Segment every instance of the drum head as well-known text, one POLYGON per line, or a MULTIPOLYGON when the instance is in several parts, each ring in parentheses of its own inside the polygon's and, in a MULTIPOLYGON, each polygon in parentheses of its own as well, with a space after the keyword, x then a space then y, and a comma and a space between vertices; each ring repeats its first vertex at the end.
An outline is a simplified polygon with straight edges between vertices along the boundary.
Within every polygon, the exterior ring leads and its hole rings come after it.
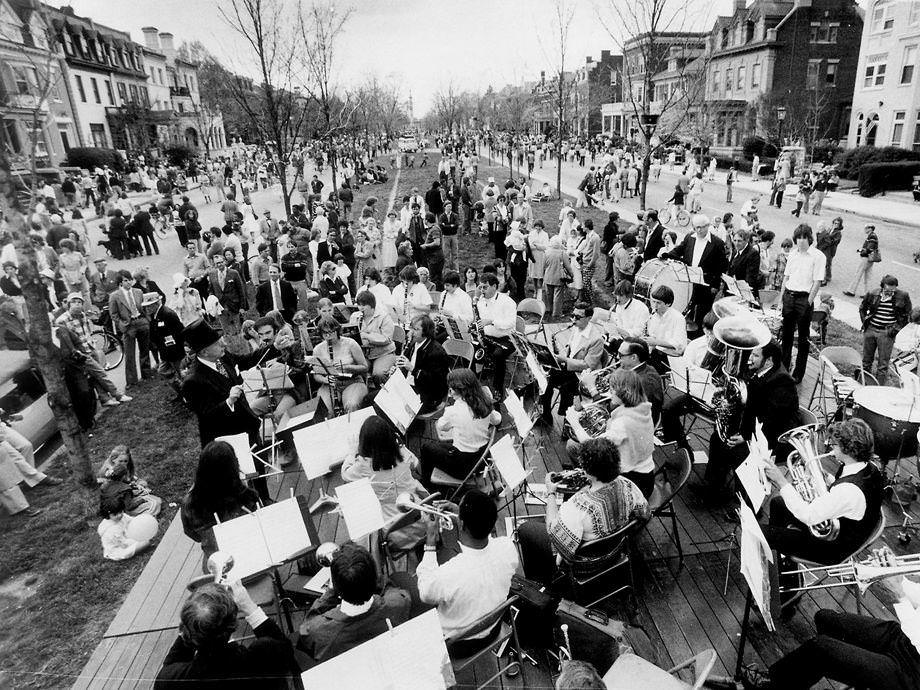
POLYGON ((906 391, 886 386, 865 386, 854 391, 853 400, 857 405, 889 419, 897 421, 910 422, 920 422, 920 401, 906 391))
POLYGON ((674 293, 673 308, 682 313, 686 312, 692 293, 692 284, 686 270, 686 265, 677 261, 665 261, 658 259, 653 259, 644 263, 636 274, 634 294, 648 304, 651 309, 650 298, 656 288, 663 285, 669 287, 674 293))

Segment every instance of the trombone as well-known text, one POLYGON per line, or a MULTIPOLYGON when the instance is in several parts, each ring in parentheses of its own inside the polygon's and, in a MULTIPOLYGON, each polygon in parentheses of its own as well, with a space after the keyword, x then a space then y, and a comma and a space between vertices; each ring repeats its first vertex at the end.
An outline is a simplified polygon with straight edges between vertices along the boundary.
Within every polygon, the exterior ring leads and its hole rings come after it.
POLYGON ((908 554, 890 557, 895 563, 887 566, 876 553, 860 561, 851 560, 836 565, 812 567, 801 567, 795 570, 783 571, 782 575, 811 575, 817 578, 815 582, 798 587, 784 588, 784 592, 796 592, 839 587, 858 586, 860 593, 864 593, 872 583, 896 576, 920 573, 920 554, 908 554), (834 578, 838 581, 823 584, 828 578, 834 578))

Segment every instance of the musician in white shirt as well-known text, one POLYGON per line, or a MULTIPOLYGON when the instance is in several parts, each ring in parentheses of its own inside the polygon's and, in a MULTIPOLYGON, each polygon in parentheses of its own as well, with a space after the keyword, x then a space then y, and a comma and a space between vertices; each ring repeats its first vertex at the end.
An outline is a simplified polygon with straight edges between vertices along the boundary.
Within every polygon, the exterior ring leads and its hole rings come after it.
POLYGON ((641 300, 634 298, 634 291, 633 282, 626 280, 621 280, 615 287, 613 292, 616 303, 615 307, 610 313, 610 317, 605 329, 612 338, 619 340, 629 337, 640 337, 644 334, 650 315, 649 309, 641 300))
POLYGON ((414 266, 405 266, 399 274, 400 284, 395 287, 392 293, 392 302, 396 312, 397 322, 407 328, 413 317, 430 314, 432 303, 429 292, 419 281, 419 274, 414 266))
POLYGON ((493 273, 484 273, 479 280, 480 296, 477 302, 477 308, 479 312, 479 320, 486 338, 483 344, 491 353, 493 360, 493 389, 496 399, 501 400, 503 396, 507 359, 515 349, 510 336, 516 325, 517 314, 515 302, 506 294, 498 292, 498 277, 493 273))
POLYGON ((375 296, 378 312, 390 312, 394 306, 392 293, 388 287, 382 283, 380 274, 378 270, 374 268, 369 268, 364 273, 364 284, 358 289, 357 294, 366 291, 370 292, 375 296))
MULTIPOLYGON (((437 307, 437 313, 450 317, 456 320, 461 329, 465 330, 473 320, 472 300, 468 294, 460 287, 461 281, 460 275, 454 271, 447 271, 443 276, 444 290, 441 295, 440 301, 437 307)), ((447 336, 452 337, 448 331, 447 336)))
POLYGON ((793 232, 794 250, 789 253, 784 273, 781 293, 782 315, 782 353, 784 366, 789 370, 796 382, 800 383, 804 376, 808 359, 810 327, 815 297, 825 276, 826 258, 824 253, 815 248, 812 230, 808 225, 800 224, 793 232), (791 355, 797 332, 797 355, 794 369, 790 369, 791 355))
POLYGON ((651 350, 651 362, 660 372, 667 370, 667 356, 681 356, 687 344, 686 321, 683 315, 672 307, 674 299, 673 291, 667 286, 661 285, 652 292, 651 301, 653 312, 649 319, 647 327, 647 335, 643 338, 651 350))

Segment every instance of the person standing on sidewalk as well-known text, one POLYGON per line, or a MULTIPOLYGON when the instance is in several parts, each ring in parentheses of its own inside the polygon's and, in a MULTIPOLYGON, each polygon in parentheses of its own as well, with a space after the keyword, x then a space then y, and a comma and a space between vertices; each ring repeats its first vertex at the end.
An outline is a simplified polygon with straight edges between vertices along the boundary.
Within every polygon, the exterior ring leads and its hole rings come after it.
POLYGON ((828 187, 828 177, 826 172, 821 172, 815 181, 813 187, 813 202, 811 212, 814 215, 820 215, 822 209, 823 201, 827 193, 828 187))
POLYGON ((843 294, 851 297, 855 296, 861 282, 864 281, 866 291, 868 291, 873 267, 875 263, 881 262, 878 237, 873 224, 867 224, 864 229, 866 236, 862 246, 858 251, 861 258, 861 262, 858 268, 853 281, 847 290, 843 290, 843 294))
POLYGON ((817 249, 824 253, 827 261, 825 277, 822 286, 830 282, 832 278, 832 263, 839 245, 842 239, 842 235, 843 223, 842 218, 838 216, 832 222, 830 228, 825 221, 820 221, 817 226, 818 230, 817 234, 816 245, 817 249))
POLYGON ((799 224, 793 233, 794 249, 789 254, 784 272, 781 290, 782 318, 782 347, 783 365, 789 370, 793 344, 797 337, 797 356, 792 375, 798 385, 805 375, 809 352, 809 333, 814 300, 825 273, 826 257, 813 246, 813 236, 811 228, 805 224, 799 224))
POLYGON ((879 385, 884 386, 887 380, 890 359, 895 337, 900 329, 907 325, 912 308, 910 297, 906 291, 898 289, 898 279, 891 275, 885 275, 880 282, 880 287, 867 292, 860 303, 859 311, 863 333, 863 370, 870 373, 877 353, 878 360, 875 376, 879 385))
POLYGON ((149 321, 141 309, 143 298, 142 290, 133 287, 134 280, 130 272, 123 270, 119 272, 121 286, 110 295, 109 307, 113 325, 117 333, 122 337, 125 356, 125 370, 126 386, 138 383, 137 362, 137 353, 139 350, 141 378, 151 377, 153 373, 150 368, 149 347, 149 321))
POLYGON ((726 203, 732 203, 733 201, 732 194, 733 196, 733 185, 737 178, 737 173, 736 164, 733 162, 731 167, 727 174, 726 181, 726 203))
POLYGON ((459 271, 459 254, 458 241, 459 219, 454 210, 454 202, 449 199, 445 201, 444 212, 439 215, 437 221, 441 229, 442 237, 442 247, 445 258, 445 266, 449 269, 455 271, 459 271))

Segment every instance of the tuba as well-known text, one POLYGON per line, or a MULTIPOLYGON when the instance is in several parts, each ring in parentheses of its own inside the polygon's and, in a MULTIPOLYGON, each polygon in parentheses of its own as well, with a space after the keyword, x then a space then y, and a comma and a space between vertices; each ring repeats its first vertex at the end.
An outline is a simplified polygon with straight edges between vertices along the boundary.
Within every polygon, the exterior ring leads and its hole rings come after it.
MULTIPOLYGON (((833 455, 833 453, 818 454, 817 424, 810 424, 793 428, 780 435, 777 439, 778 443, 788 443, 793 449, 787 460, 791 483, 805 502, 810 503, 828 492, 827 486, 820 462, 821 458, 833 455)), ((836 518, 809 526, 809 530, 816 538, 829 541, 836 539, 840 529, 840 521, 836 518)))
POLYGON ((724 386, 713 395, 713 405, 715 412, 716 430, 723 441, 740 433, 744 407, 746 400, 746 388, 740 379, 742 371, 750 351, 763 346, 770 342, 772 336, 768 328, 749 313, 743 313, 721 318, 713 328, 713 338, 725 346, 722 370, 724 377, 724 386))

